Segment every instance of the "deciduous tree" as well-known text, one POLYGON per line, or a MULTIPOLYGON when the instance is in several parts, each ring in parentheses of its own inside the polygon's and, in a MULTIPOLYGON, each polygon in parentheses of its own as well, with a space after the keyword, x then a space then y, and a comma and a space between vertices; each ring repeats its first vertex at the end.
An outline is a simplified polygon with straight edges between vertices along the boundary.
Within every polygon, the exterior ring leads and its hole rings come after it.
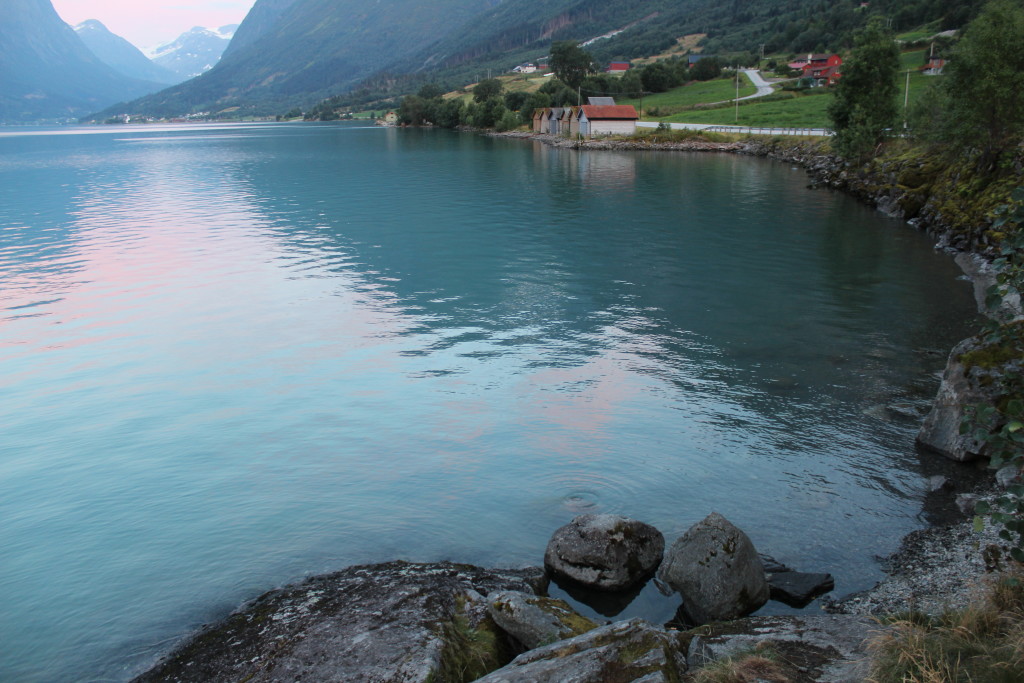
POLYGON ((476 103, 481 103, 493 97, 497 97, 502 94, 503 86, 500 80, 494 78, 490 78, 480 81, 473 89, 473 98, 476 103))
POLYGON ((883 140, 898 118, 898 94, 899 50, 890 33, 882 28, 880 20, 874 19, 857 36, 855 46, 842 68, 842 74, 836 86, 835 100, 827 108, 835 133, 833 148, 843 157, 859 160, 868 154, 883 140))
POLYGON ((557 78, 574 90, 580 87, 584 79, 588 74, 595 73, 597 69, 592 56, 570 40, 553 43, 550 58, 550 65, 557 78))

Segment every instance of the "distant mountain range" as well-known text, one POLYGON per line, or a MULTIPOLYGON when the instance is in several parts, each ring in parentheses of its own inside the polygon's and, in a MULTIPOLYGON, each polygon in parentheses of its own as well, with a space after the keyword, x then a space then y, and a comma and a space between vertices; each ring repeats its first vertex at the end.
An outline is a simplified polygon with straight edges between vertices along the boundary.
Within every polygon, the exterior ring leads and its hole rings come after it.
POLYGON ((215 66, 229 45, 239 25, 233 24, 214 29, 195 27, 180 36, 173 42, 159 46, 150 51, 149 56, 154 64, 172 73, 177 77, 174 84, 194 77, 206 72, 215 66))
POLYGON ((125 39, 112 33, 98 20, 90 19, 74 27, 75 32, 95 56, 103 62, 121 73, 130 77, 156 82, 168 85, 180 82, 185 79, 154 63, 140 50, 125 39))
POLYGON ((60 19, 49 0, 0 0, 0 122, 26 122, 73 119, 117 102, 130 100, 162 88, 164 84, 127 76, 106 64, 93 54, 74 30, 60 19))
POLYGON ((192 80, 132 103, 132 113, 167 117, 197 111, 245 113, 274 113, 296 104, 306 104, 347 89, 387 65, 414 54, 465 24, 468 19, 496 6, 500 0, 390 0, 386 2, 367 2, 363 0, 258 0, 238 29, 236 39, 213 69, 192 80))

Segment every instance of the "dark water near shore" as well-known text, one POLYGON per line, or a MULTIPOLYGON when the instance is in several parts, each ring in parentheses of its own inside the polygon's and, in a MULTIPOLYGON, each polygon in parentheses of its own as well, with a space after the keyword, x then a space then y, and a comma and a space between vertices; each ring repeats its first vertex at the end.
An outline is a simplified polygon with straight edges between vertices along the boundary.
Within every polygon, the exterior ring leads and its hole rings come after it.
MULTIPOLYGON (((345 565, 399 558, 513 566, 539 564, 550 532, 582 511, 618 512, 653 523, 671 540, 714 509, 745 529, 759 548, 798 568, 835 573, 839 594, 866 588, 880 577, 875 559, 921 522, 922 464, 912 439, 949 347, 972 330, 970 287, 925 237, 836 193, 807 190, 805 174, 784 164, 742 157, 667 153, 581 153, 468 135, 334 124, 106 129, 79 134, 0 130, 0 583, 6 596, 0 618, 0 681, 122 680, 190 630, 273 586, 345 565)), ((665 620, 676 606, 648 590, 621 614, 665 620)))

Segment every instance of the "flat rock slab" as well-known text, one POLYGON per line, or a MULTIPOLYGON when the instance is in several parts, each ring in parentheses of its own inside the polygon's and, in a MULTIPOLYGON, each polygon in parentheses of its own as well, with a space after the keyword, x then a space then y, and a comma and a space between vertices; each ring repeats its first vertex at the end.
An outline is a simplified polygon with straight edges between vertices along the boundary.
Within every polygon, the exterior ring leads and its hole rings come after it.
POLYGON ((767 575, 771 599, 780 601, 792 606, 800 608, 810 603, 815 597, 834 589, 834 579, 831 574, 788 571, 789 572, 773 573, 767 575))
POLYGON ((424 683, 437 673, 445 645, 441 627, 469 602, 481 618, 486 608, 481 596, 504 590, 533 592, 541 587, 543 570, 487 570, 469 565, 446 563, 420 564, 394 562, 383 564, 352 567, 336 573, 315 577, 298 584, 269 592, 217 624, 205 628, 135 681, 257 682, 282 681, 424 683))
POLYGON ((686 670, 686 639, 681 633, 653 626, 640 618, 606 625, 579 636, 529 651, 519 656, 506 666, 479 679, 477 683, 623 683, 629 682, 658 683, 677 681, 686 670))
POLYGON ((699 668, 713 661, 751 651, 767 643, 796 674, 790 678, 795 683, 862 683, 870 674, 870 661, 866 646, 867 640, 884 628, 870 618, 848 615, 830 615, 826 616, 782 616, 750 617, 732 622, 704 625, 691 641, 689 647, 688 664, 691 669, 699 668))

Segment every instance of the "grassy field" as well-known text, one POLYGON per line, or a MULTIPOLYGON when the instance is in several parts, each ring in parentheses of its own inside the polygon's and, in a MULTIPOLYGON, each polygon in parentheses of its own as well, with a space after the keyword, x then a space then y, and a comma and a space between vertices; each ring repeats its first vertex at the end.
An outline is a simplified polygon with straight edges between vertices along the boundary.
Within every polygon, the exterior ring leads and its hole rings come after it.
POLYGON ((739 104, 737 121, 736 110, 732 107, 685 111, 659 120, 675 122, 782 127, 828 127, 829 121, 826 109, 833 97, 829 92, 824 94, 800 95, 783 99, 773 99, 766 101, 758 99, 739 104))
MULTIPOLYGON (((733 78, 727 78, 689 84, 666 92, 644 97, 642 103, 645 113, 655 109, 664 114, 670 114, 695 105, 731 100, 737 92, 733 78)), ((739 91, 741 97, 754 94, 756 89, 744 74, 739 91)), ((635 105, 639 110, 641 103, 639 99, 620 99, 617 103, 635 105)))

